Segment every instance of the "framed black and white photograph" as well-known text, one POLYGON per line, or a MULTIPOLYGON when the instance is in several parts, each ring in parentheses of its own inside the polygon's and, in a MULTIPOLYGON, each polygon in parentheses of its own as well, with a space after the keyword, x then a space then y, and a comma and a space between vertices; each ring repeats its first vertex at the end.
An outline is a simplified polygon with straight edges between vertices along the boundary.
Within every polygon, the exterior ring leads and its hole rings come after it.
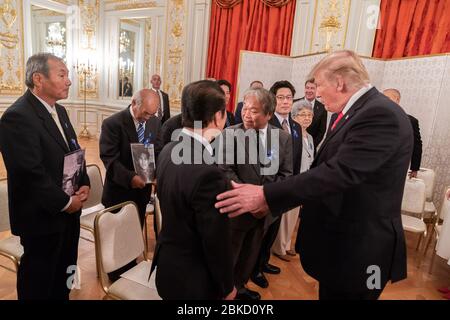
POLYGON ((79 189, 79 185, 81 177, 83 172, 85 159, 85 149, 79 149, 66 155, 64 159, 63 178, 62 185, 63 190, 67 195, 72 196, 79 189))
POLYGON ((142 177, 145 183, 150 183, 154 180, 155 176, 155 165, 154 144, 149 144, 133 143, 130 144, 132 155, 133 160, 134 168, 137 174, 142 177))

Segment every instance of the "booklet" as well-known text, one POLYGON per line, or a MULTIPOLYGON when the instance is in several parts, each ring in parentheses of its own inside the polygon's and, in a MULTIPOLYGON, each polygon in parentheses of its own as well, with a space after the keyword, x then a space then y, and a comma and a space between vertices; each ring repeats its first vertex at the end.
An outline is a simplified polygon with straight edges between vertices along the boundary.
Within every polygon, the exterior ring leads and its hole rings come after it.
POLYGON ((63 190, 67 195, 72 196, 79 189, 82 175, 84 174, 85 154, 85 149, 79 149, 65 155, 64 160, 63 177, 62 186, 63 190))
POLYGON ((145 183, 150 183, 154 180, 155 176, 155 163, 154 146, 153 144, 131 143, 130 145, 135 172, 142 177, 145 183))

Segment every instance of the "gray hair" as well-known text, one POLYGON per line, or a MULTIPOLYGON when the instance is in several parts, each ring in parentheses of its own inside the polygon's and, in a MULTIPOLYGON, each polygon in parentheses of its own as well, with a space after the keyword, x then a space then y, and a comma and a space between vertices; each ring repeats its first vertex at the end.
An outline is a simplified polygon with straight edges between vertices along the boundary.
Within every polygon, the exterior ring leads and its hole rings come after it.
POLYGON ((137 106, 140 107, 142 105, 143 97, 143 91, 141 90, 139 90, 135 92, 132 97, 132 101, 134 100, 137 106))
POLYGON ((247 90, 244 94, 244 101, 247 96, 254 96, 261 105, 263 110, 264 114, 268 115, 269 114, 273 114, 275 111, 276 103, 276 99, 274 95, 269 91, 267 89, 261 88, 257 88, 255 89, 251 89, 247 90))
POLYGON ((292 108, 291 115, 293 118, 297 117, 298 114, 303 110, 307 110, 311 112, 313 112, 312 104, 308 101, 305 99, 301 100, 300 100, 294 104, 292 108))
POLYGON ((27 61, 26 66, 26 70, 25 83, 28 88, 32 89, 34 88, 33 77, 34 73, 42 73, 47 79, 49 76, 49 71, 48 60, 51 59, 59 61, 65 63, 62 59, 50 53, 38 53, 31 56, 27 61))

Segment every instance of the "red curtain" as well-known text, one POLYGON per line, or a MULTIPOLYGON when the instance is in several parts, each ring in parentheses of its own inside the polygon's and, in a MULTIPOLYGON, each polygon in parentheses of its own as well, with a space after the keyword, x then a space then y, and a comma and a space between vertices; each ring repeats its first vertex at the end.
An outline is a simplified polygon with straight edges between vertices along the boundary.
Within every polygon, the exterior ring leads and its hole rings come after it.
POLYGON ((281 7, 271 7, 266 5, 260 0, 245 0, 230 8, 220 8, 213 0, 212 7, 209 40, 207 71, 207 77, 212 77, 218 79, 227 79, 232 85, 230 103, 227 107, 229 111, 233 111, 235 107, 235 98, 237 74, 239 63, 240 50, 247 50, 286 55, 290 55, 296 1, 293 0, 281 7))
POLYGON ((450 52, 450 0, 382 0, 380 8, 380 29, 377 30, 373 52, 373 56, 379 58, 391 58, 450 52))

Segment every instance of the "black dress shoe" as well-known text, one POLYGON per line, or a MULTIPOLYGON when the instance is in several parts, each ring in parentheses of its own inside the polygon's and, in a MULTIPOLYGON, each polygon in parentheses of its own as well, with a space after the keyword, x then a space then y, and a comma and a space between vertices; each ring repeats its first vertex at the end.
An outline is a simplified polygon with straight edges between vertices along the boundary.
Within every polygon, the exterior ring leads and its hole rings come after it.
POLYGON ((261 298, 260 294, 258 292, 251 290, 247 288, 241 288, 243 289, 239 289, 236 295, 235 299, 238 300, 260 300, 261 298))
POLYGON ((262 270, 263 272, 271 274, 278 274, 282 271, 281 270, 279 267, 272 265, 268 263, 264 265, 263 264, 262 270))
POLYGON ((262 288, 267 288, 269 284, 266 278, 262 272, 260 273, 258 273, 258 274, 251 277, 252 282, 253 282, 257 285, 262 288))

